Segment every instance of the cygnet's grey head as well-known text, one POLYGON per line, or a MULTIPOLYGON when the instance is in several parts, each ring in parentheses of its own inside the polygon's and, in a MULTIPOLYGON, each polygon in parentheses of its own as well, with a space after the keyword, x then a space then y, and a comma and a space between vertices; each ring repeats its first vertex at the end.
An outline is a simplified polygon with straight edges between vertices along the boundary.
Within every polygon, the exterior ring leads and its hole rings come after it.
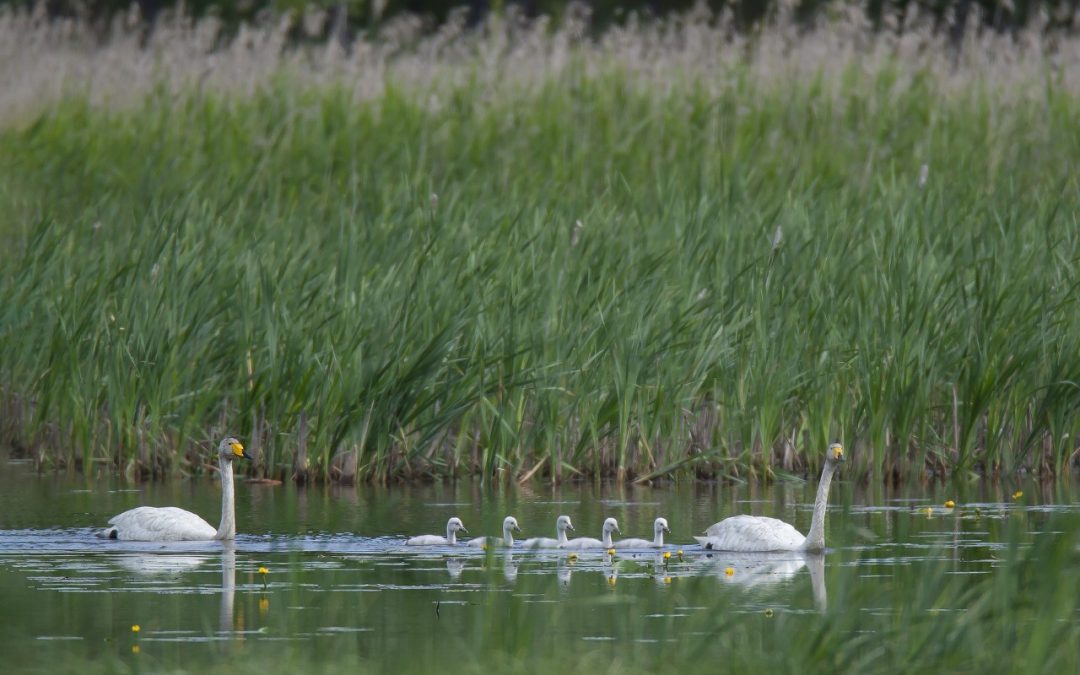
POLYGON ((569 530, 574 531, 575 528, 573 527, 570 516, 565 515, 560 515, 557 520, 557 530, 569 530))
POLYGON ((448 520, 447 526, 447 530, 450 531, 455 532, 459 531, 467 533, 468 532, 462 522, 458 517, 453 517, 448 520))
POLYGON ((503 525, 504 530, 513 529, 511 530, 520 531, 520 527, 519 527, 515 517, 511 516, 507 516, 504 520, 503 525))
POLYGON ((613 531, 621 534, 621 530, 620 530, 616 519, 608 517, 604 522, 603 530, 606 534, 613 531))
POLYGON ((659 517, 654 522, 654 530, 661 530, 665 532, 670 532, 667 522, 665 518, 659 517))

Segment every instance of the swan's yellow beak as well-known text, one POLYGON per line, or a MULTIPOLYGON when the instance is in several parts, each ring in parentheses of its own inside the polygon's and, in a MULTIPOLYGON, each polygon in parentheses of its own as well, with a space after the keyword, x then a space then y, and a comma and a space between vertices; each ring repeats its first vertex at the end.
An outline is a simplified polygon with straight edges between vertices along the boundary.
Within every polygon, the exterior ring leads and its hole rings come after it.
POLYGON ((250 455, 246 453, 242 444, 238 442, 232 442, 230 446, 236 458, 253 459, 250 455))

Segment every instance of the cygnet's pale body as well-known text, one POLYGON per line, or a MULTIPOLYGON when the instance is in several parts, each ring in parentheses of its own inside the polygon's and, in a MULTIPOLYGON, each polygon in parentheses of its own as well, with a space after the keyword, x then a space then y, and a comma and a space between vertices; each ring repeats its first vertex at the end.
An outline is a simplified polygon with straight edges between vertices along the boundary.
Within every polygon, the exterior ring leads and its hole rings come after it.
POLYGON ((608 518, 604 521, 602 533, 602 539, 597 539, 586 537, 581 537, 569 540, 564 544, 559 548, 571 550, 594 549, 608 549, 613 547, 612 532, 620 532, 616 518, 608 518))
POLYGON ((461 520, 456 517, 452 517, 447 521, 446 537, 435 535, 422 535, 411 537, 406 541, 406 545, 415 546, 453 546, 457 544, 456 535, 458 531, 468 533, 461 520))
POLYGON ((492 547, 499 546, 512 547, 514 543, 513 535, 513 531, 520 531, 517 521, 513 516, 507 516, 503 522, 503 534, 501 538, 492 536, 483 536, 474 538, 465 543, 471 547, 492 547))
POLYGON ((574 529, 570 517, 566 515, 560 515, 557 520, 556 527, 556 531, 557 537, 554 539, 546 537, 536 537, 527 539, 522 542, 522 546, 526 548, 557 548, 568 543, 567 530, 573 531, 574 529))
POLYGON ((622 539, 614 543, 615 549, 637 549, 660 548, 664 547, 664 532, 670 532, 666 518, 659 517, 654 520, 654 539, 651 541, 638 538, 632 538, 622 539))

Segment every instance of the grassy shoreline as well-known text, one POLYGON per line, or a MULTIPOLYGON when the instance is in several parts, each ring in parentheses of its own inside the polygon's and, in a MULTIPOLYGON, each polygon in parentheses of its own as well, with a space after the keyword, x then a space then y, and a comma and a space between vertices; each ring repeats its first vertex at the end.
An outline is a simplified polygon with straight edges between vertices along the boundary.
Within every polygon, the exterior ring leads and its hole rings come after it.
POLYGON ((1080 107, 1071 42, 1043 59, 1021 50, 991 58, 974 49, 953 69, 944 49, 912 52, 903 41, 858 49, 854 27, 797 38, 779 27, 749 44, 693 47, 699 28, 641 25, 596 42, 573 39, 573 27, 547 32, 512 27, 424 42, 363 72, 364 59, 315 61, 286 49, 242 78, 233 51, 197 87, 186 79, 208 56, 160 66, 148 87, 95 80, 58 100, 5 105, 0 168, 0 386, 4 440, 46 465, 116 466, 136 474, 172 475, 202 470, 201 447, 225 431, 240 435, 262 455, 256 472, 269 477, 383 481, 475 474, 501 479, 748 477, 817 471, 821 450, 835 437, 849 445, 853 476, 888 481, 967 472, 1060 475, 1076 461, 1080 401, 1078 172, 1080 107), (525 36, 537 58, 510 46, 525 36), (789 45, 787 58, 771 54, 769 42, 789 45))

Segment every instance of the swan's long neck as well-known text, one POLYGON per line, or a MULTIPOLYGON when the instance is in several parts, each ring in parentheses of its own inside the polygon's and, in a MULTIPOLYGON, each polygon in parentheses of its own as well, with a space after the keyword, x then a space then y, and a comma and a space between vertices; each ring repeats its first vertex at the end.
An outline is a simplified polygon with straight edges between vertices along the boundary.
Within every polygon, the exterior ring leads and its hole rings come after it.
POLYGON ((513 546, 513 541, 512 526, 509 524, 504 524, 503 531, 503 536, 505 545, 511 547, 513 546))
POLYGON ((831 481, 836 468, 836 464, 826 460, 821 477, 816 496, 812 518, 811 527, 803 547, 806 551, 821 551, 825 549, 824 530, 824 524, 830 486, 831 481))
POLYGON ((663 547, 664 543, 664 531, 662 525, 656 525, 654 528, 654 547, 663 547))
POLYGON ((603 533, 603 537, 602 542, 604 548, 609 549, 613 547, 612 530, 604 527, 603 533))
POLYGON ((564 544, 568 541, 568 537, 566 532, 566 528, 559 524, 557 527, 557 540, 560 545, 564 544))
POLYGON ((446 532, 446 539, 450 545, 456 545, 456 530, 453 526, 448 524, 446 532))
POLYGON ((236 532, 235 517, 235 499, 232 462, 222 457, 219 461, 219 468, 222 486, 222 512, 220 524, 214 539, 225 540, 235 539, 236 532))

